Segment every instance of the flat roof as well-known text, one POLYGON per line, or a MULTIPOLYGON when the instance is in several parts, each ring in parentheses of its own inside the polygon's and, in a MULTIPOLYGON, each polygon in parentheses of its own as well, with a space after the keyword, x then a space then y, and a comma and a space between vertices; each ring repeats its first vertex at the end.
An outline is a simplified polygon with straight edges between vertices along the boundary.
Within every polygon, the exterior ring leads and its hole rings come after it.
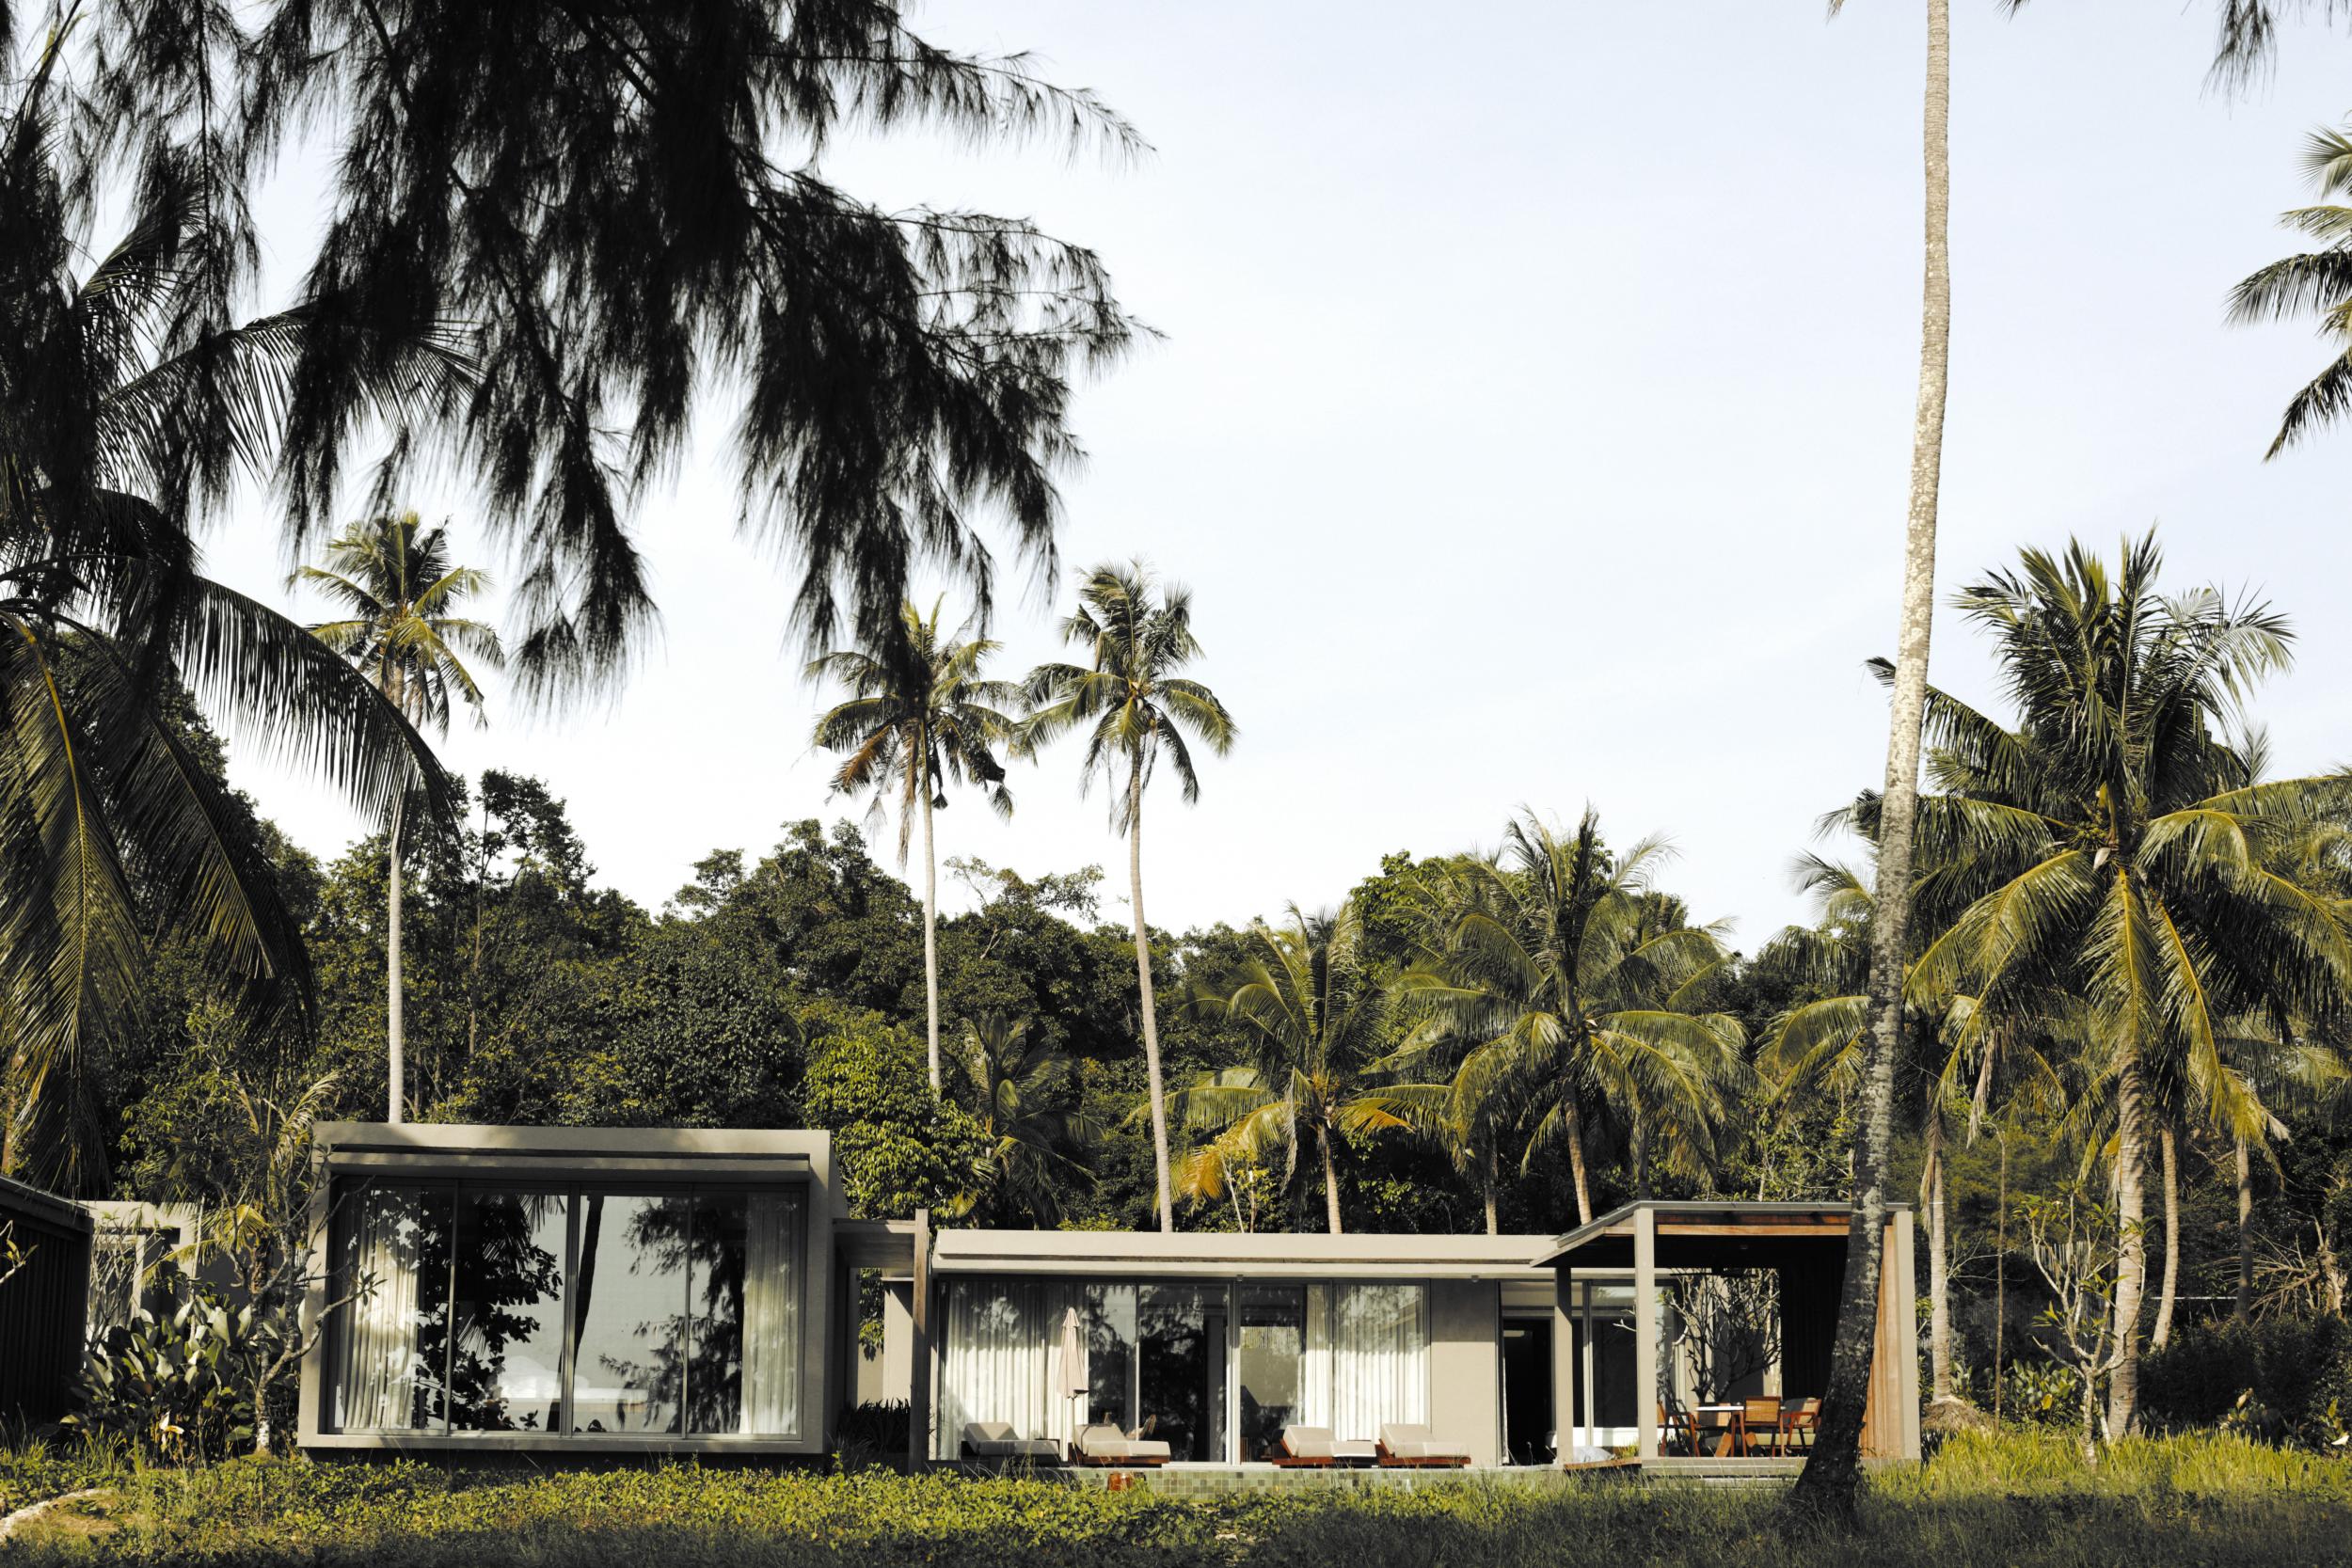
POLYGON ((372 1168, 460 1176, 507 1174, 546 1179, 571 1174, 628 1174, 668 1179, 812 1175, 830 1151, 830 1134, 821 1131, 551 1127, 434 1123, 321 1122, 313 1130, 313 1145, 323 1162, 339 1172, 372 1168))
POLYGON ((845 1267, 857 1270, 873 1269, 894 1275, 910 1275, 914 1265, 917 1227, 914 1220, 835 1220, 833 1241, 845 1267))
MULTIPOLYGON (((1624 1205, 1550 1241, 1536 1258, 1540 1265, 1622 1269, 1632 1264, 1637 1215, 1645 1212, 1654 1217, 1658 1266, 1675 1268, 1763 1265, 1816 1247, 1843 1246, 1849 1235, 1852 1210, 1847 1203, 1718 1200, 1643 1200, 1624 1205)), ((1889 1213, 1909 1209, 1908 1204, 1889 1204, 1889 1213)))
POLYGON ((939 1274, 1136 1275, 1304 1278, 1332 1276, 1414 1278, 1548 1278, 1538 1259, 1553 1239, 1543 1235, 1205 1233, 943 1229, 934 1232, 933 1270, 939 1274))
POLYGON ((88 1233, 94 1228, 91 1215, 81 1204, 12 1179, 0 1176, 0 1220, 21 1218, 73 1232, 88 1233))

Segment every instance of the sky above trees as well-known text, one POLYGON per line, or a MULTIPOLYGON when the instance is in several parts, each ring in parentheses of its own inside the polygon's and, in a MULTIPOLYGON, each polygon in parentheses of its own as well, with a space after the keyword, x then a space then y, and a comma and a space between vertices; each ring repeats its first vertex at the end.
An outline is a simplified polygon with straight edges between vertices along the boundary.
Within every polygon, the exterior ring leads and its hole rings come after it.
MULTIPOLYGON (((1202 675, 1229 701, 1244 736, 1153 841, 1152 916, 1170 928, 1335 900, 1385 850, 1439 853, 1486 839, 1521 800, 1571 819, 1587 800, 1626 832, 1666 832, 1683 853, 1670 879, 1700 919, 1735 914, 1743 948, 1804 911, 1786 869, 1820 815, 1880 774, 1884 699, 1862 661, 1891 651, 1916 332, 1918 14, 1913 6, 1854 3, 1834 26, 1801 0, 1498 8, 1475 30, 1408 4, 1132 7, 934 0, 914 20, 944 45, 1037 51, 1054 81, 1096 88, 1156 145, 1141 163, 972 150, 914 135, 836 145, 826 169, 868 198, 1016 213, 1102 251, 1128 305, 1168 335, 1077 398, 1090 465, 1068 480, 1062 574, 1048 586, 1009 581, 996 627, 1009 677, 1050 654, 1073 567, 1140 553, 1196 590, 1202 675)), ((2259 461, 2283 404, 2324 357, 2305 331, 2225 325, 2229 285, 2293 246, 2273 218, 2305 198, 2296 162, 2307 129, 2343 117, 2352 40, 2296 30, 2270 82, 2234 102, 2206 89, 2211 8, 2070 0, 2003 19, 1989 0, 1961 0, 1954 22, 1955 346, 1940 576, 1947 590, 2030 545, 2162 529, 2169 581, 2261 589, 2300 631, 2297 669, 2262 697, 2281 773, 2351 761, 2352 578, 2341 499, 2352 445, 2328 433, 2276 464, 2259 461)), ((830 762, 806 743, 820 704, 785 626, 793 576, 738 539, 727 478, 691 461, 644 519, 664 635, 611 704, 530 718, 494 692, 490 728, 452 734, 451 766, 527 770, 564 795, 606 880, 656 906, 713 846, 764 847, 784 820, 823 814, 830 762)), ((1116 859, 1101 800, 1081 800, 1071 757, 1016 769, 1009 824, 966 800, 941 816, 940 849, 1039 871, 1116 859)), ((365 828, 303 778, 241 760, 232 773, 298 841, 329 852, 365 828)), ((252 497, 207 542, 215 576, 281 600, 282 531, 252 497)), ((320 171, 293 167, 257 203, 280 268, 308 254, 320 171)), ((1984 644, 1939 615, 1936 681, 1998 712, 1984 644)), ((513 578, 472 525, 461 475, 408 498, 451 527, 455 554, 513 578)))

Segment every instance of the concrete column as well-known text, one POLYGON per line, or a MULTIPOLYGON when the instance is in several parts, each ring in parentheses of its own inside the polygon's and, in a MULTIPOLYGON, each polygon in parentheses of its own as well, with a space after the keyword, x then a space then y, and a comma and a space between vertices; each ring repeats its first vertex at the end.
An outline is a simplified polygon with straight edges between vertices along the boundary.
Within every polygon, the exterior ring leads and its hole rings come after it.
POLYGON ((1645 1459, 1658 1456, 1658 1421, 1659 1312, 1655 1210, 1644 1205, 1634 1210, 1634 1307, 1636 1319, 1637 1454, 1645 1459))
POLYGON ((930 1339, 930 1211, 920 1209, 915 1215, 914 1271, 912 1286, 910 1348, 909 1472, 920 1473, 930 1460, 933 1370, 933 1359, 930 1339))

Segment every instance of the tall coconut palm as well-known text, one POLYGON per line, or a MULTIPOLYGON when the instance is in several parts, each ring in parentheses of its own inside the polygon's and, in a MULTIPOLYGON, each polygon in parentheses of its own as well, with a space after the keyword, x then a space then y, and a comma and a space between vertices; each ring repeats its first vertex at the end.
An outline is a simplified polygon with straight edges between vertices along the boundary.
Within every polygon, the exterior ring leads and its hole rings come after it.
POLYGON ((2228 740, 2248 690, 2289 659, 2290 630, 2269 609, 2206 591, 2165 596, 2156 588, 2162 560, 2152 536, 2127 546, 2114 574, 2077 543, 2061 557, 2027 550, 2016 570, 1993 574, 1959 595, 1962 611, 1993 637, 2017 724, 2008 728, 1944 692, 1931 692, 1927 715, 1940 790, 1922 803, 1922 835, 1977 895, 1918 957, 1914 986, 1977 997, 1991 1010, 2028 994, 2076 998, 2085 1010, 2094 1069, 2112 1094, 2120 1261, 2114 1307, 2117 1353, 2106 1413, 2110 1433, 2127 1433, 2136 1421, 2137 1354, 2147 1275, 2143 1215, 2153 1075, 2171 1069, 2203 1088, 2216 1121, 2237 1117, 2226 1053, 2233 1020, 2265 1007, 2308 1012, 2333 1005, 2352 977, 2352 939, 2342 906, 2272 865, 2270 850, 2352 799, 2345 776, 2258 782, 2247 750, 2228 740))
MULTIPOLYGON (((491 673, 504 668, 503 649, 494 628, 453 612, 488 589, 490 580, 480 570, 452 564, 445 526, 425 527, 414 512, 357 521, 328 543, 323 565, 301 565, 288 579, 289 587, 306 586, 323 594, 342 612, 340 618, 311 626, 311 635, 361 671, 411 726, 445 734, 453 704, 470 710, 477 723, 485 722, 482 689, 473 666, 491 673)), ((403 1122, 405 1101, 402 859, 405 802, 395 798, 390 806, 388 839, 388 1120, 403 1122)))
POLYGON ((2272 262, 2239 282, 2231 295, 2230 315, 2240 323, 2304 317, 2312 318, 2338 351, 2319 373, 2290 400, 2266 454, 2274 458, 2302 437, 2352 413, 2352 207, 2341 199, 2352 194, 2352 129, 2322 128, 2310 134, 2302 158, 2303 170, 2321 200, 2282 214, 2280 223, 2317 243, 2318 248, 2272 262))
POLYGON ((1023 745, 1030 751, 1073 731, 1086 730, 1081 781, 1089 784, 1099 775, 1112 787, 1112 830, 1128 837, 1132 916, 1154 1156, 1157 1209, 1162 1231, 1174 1230, 1166 1107, 1142 881, 1142 808, 1149 784, 1163 760, 1175 774, 1186 803, 1198 800, 1200 785, 1190 746, 1197 741, 1217 756, 1228 753, 1239 731, 1224 704, 1204 685, 1179 674, 1203 652, 1192 630, 1190 592, 1175 584, 1162 585, 1144 563, 1099 565, 1080 578, 1079 606, 1062 625, 1064 641, 1086 651, 1087 663, 1046 663, 1032 672, 1024 687, 1032 710, 1023 728, 1023 745))
POLYGON ((1392 1015, 1391 991, 1362 962, 1360 913, 1352 900, 1335 913, 1304 914, 1294 906, 1284 927, 1253 926, 1252 951, 1229 996, 1197 996, 1194 1006, 1242 1025, 1254 1060, 1203 1075, 1172 1096, 1168 1114, 1189 1130, 1218 1132, 1220 1164, 1266 1163, 1279 1150, 1286 1192, 1295 1178, 1302 1148, 1310 1145, 1319 1168, 1328 1234, 1343 1233, 1334 1148, 1340 1139, 1436 1126, 1449 1099, 1443 1085, 1374 1083, 1370 1071, 1382 1052, 1392 1015))
MULTIPOLYGON (((1923 109, 1923 277, 1921 341, 1883 797, 1884 827, 1878 848, 1882 888, 1873 921, 1867 991, 1871 1017, 1854 1130, 1854 1192, 1845 1270, 1816 1448, 1798 1484, 1799 1506, 1851 1516, 1859 1481, 1860 1446, 1875 1331, 1894 1118, 1893 1063, 1899 1048, 1909 927, 1915 810, 1932 616, 1941 465, 1948 379, 1951 291, 1949 265, 1949 0, 1925 0, 1927 40, 1923 109)), ((1830 0, 1834 16, 1845 0, 1830 0)))
POLYGON ((1668 1164, 1693 1172, 1710 1163, 1731 1090, 1743 1077, 1740 1027, 1729 1015, 1690 1010, 1727 958, 1716 929, 1687 925, 1677 903, 1654 893, 1650 879, 1671 852, 1661 840, 1645 840, 1619 855, 1605 847, 1597 817, 1588 810, 1573 834, 1560 834, 1530 811, 1506 828, 1502 863, 1466 863, 1442 875, 1452 911, 1429 962, 1448 989, 1435 997, 1466 1044, 1456 1076, 1482 1103, 1501 1096, 1516 1102, 1530 1128, 1526 1159, 1552 1146, 1565 1148, 1581 1224, 1595 1217, 1587 1141, 1605 1123, 1623 1131, 1636 1191, 1647 1193, 1653 1147, 1661 1149, 1668 1164))
MULTIPOLYGON (((1988 1117, 2006 1115, 2029 1097, 2055 1110, 2065 1102, 2054 1070, 2023 1023, 2041 1015, 1995 1018, 1973 997, 1935 994, 1908 985, 1903 1049, 1896 1066, 1897 1113, 1922 1138, 1920 1198, 1926 1220, 1930 1290, 1929 1356, 1931 1402, 1957 1399, 1952 1333, 1947 1154, 1954 1120, 1964 1117, 1964 1136, 1971 1143, 1988 1117)), ((1818 901, 1820 920, 1812 928, 1793 928, 1777 936, 1767 954, 1827 994, 1793 1006, 1773 1022, 1762 1056, 1781 1101, 1828 1085, 1850 1100, 1859 1077, 1867 1043, 1868 999, 1865 990, 1873 891, 1867 876, 1843 863, 1809 855, 1799 860, 1799 884, 1818 901)), ((1937 878, 1931 872, 1928 887, 1915 889, 1915 900, 1931 916, 1937 900, 1937 878)))
POLYGON ((443 410, 464 394, 471 369, 447 341, 399 342, 334 320, 326 304, 239 325, 223 318, 225 276, 203 261, 216 235, 181 162, 160 154, 133 196, 124 239, 77 273, 86 246, 61 97, 56 36, 19 76, 15 53, 0 48, 0 1020, 11 1101, 0 1137, 0 1166, 77 1191, 103 1183, 105 1157, 87 1113, 87 1053, 135 1025, 148 942, 160 935, 188 935, 217 974, 254 1003, 308 1000, 303 949, 248 822, 193 753, 172 710, 183 692, 238 740, 311 769, 365 812, 413 787, 446 804, 446 783, 408 724, 363 680, 291 621, 203 574, 192 530, 239 480, 270 478, 295 357, 324 327, 352 357, 346 369, 386 420, 443 410))
POLYGON ((924 905, 928 1073, 933 1093, 942 1089, 937 942, 937 891, 933 812, 947 805, 946 784, 977 784, 998 815, 1009 816, 1013 804, 997 750, 1012 737, 1016 721, 1007 710, 1018 700, 1015 686, 985 678, 982 671, 1001 644, 985 637, 970 637, 972 621, 943 631, 943 599, 936 599, 927 616, 912 602, 902 605, 895 640, 874 653, 853 650, 829 653, 807 667, 811 678, 837 680, 849 696, 818 719, 813 738, 818 747, 848 753, 834 777, 837 793, 869 792, 877 815, 895 796, 898 808, 898 860, 905 865, 913 826, 920 820, 925 861, 924 905))

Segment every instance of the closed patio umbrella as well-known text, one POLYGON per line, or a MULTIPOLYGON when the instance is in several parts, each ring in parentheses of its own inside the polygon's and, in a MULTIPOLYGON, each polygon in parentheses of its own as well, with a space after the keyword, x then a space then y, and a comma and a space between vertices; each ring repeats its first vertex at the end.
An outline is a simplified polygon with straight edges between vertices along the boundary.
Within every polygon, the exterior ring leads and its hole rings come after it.
MULTIPOLYGON (((1089 1391, 1086 1354, 1081 1336, 1080 1317, 1076 1307, 1071 1307, 1066 1311, 1054 1370, 1053 1391, 1056 1396, 1075 1402, 1084 1399, 1089 1391)), ((1083 1414, 1073 1409, 1071 1431, 1073 1443, 1083 1421, 1083 1414)))

